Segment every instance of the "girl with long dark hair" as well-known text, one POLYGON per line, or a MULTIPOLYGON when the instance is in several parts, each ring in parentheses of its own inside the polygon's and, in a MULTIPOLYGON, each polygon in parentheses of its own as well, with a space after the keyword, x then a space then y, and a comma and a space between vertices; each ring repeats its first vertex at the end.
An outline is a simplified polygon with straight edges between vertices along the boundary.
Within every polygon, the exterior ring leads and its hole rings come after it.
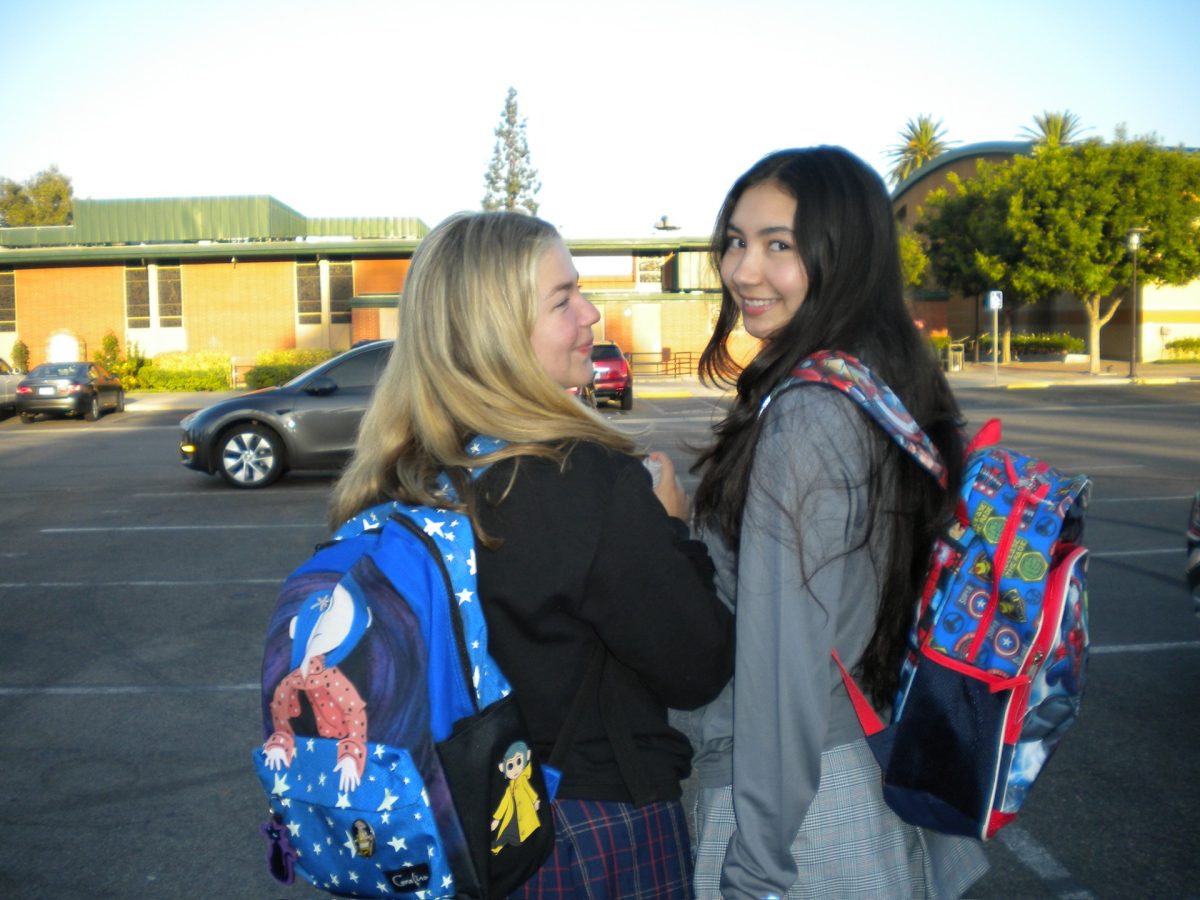
POLYGON ((880 770, 866 744, 830 651, 837 650, 879 710, 888 707, 896 691, 902 655, 935 533, 952 507, 961 472, 951 464, 949 490, 942 490, 838 390, 785 387, 795 365, 818 350, 837 350, 856 356, 892 387, 947 461, 961 460, 960 415, 951 391, 904 304, 897 241, 888 195, 877 173, 840 147, 774 152, 735 182, 719 214, 711 249, 724 286, 720 316, 700 363, 707 381, 736 386, 736 399, 695 468, 702 477, 694 501, 695 521, 717 565, 718 591, 736 613, 735 678, 716 701, 690 716, 698 773, 696 895, 703 898, 956 896, 987 867, 977 843, 928 833, 899 821, 882 800, 880 770), (744 367, 732 354, 728 342, 739 322, 761 347, 744 367))

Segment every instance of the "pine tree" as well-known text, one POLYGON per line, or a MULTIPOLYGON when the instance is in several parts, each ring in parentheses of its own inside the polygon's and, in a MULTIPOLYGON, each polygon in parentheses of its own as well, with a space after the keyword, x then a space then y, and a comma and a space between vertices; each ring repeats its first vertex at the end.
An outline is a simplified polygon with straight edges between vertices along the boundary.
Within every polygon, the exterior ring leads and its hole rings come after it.
POLYGON ((485 181, 486 192, 482 202, 483 209, 490 211, 499 210, 518 211, 536 215, 539 206, 535 198, 542 185, 537 179, 537 171, 530 165, 530 155, 526 137, 526 121, 519 117, 515 88, 510 87, 507 94, 504 110, 500 123, 494 130, 496 141, 485 181))

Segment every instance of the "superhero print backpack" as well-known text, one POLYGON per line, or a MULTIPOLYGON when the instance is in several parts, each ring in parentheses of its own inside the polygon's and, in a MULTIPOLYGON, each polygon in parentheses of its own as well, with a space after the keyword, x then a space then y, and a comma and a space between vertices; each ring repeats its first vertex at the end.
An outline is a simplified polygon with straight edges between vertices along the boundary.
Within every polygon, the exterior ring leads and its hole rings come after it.
MULTIPOLYGON (((918 603, 890 724, 885 726, 834 653, 867 739, 882 768, 885 802, 906 822, 945 833, 987 839, 1014 819, 1039 773, 1080 711, 1089 642, 1086 586, 1087 552, 1081 541, 1091 481, 1084 475, 1066 476, 1042 461, 996 446, 1001 434, 999 420, 989 420, 967 447, 957 510, 934 544, 924 589, 918 603)), ((936 449, 892 391, 853 356, 824 351, 806 359, 795 370, 790 384, 822 384, 844 392, 928 473, 945 487, 947 474, 936 449)))
POLYGON ((332 895, 352 897, 502 897, 527 880, 551 852, 555 839, 549 783, 557 783, 550 767, 533 755, 527 730, 507 681, 489 654, 486 624, 476 593, 474 539, 467 517, 452 510, 385 502, 354 517, 285 580, 268 628, 262 674, 263 741, 253 751, 255 769, 269 802, 269 818, 260 830, 267 840, 268 868, 279 881, 290 883, 295 872, 332 895))

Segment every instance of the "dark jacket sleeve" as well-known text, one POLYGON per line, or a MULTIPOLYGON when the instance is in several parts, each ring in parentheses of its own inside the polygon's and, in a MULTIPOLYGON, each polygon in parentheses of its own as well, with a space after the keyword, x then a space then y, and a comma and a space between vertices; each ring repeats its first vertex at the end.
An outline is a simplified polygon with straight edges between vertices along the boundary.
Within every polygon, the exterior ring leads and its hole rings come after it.
POLYGON ((692 709, 714 698, 732 674, 733 626, 731 613, 718 601, 713 586, 713 567, 703 543, 690 540, 685 523, 668 516, 652 490, 649 476, 636 460, 615 460, 610 502, 603 504, 597 545, 577 614, 592 624, 615 658, 637 672, 662 703, 678 709, 692 709))
POLYGON ((649 475, 637 459, 587 443, 576 445, 563 468, 546 459, 522 457, 512 480, 512 463, 500 463, 484 476, 481 515, 486 531, 500 543, 495 550, 480 549, 480 588, 492 600, 489 626, 498 629, 497 652, 503 655, 514 645, 537 646, 536 658, 525 657, 519 666, 561 678, 582 668, 588 656, 576 648, 598 636, 617 660, 636 672, 646 689, 663 705, 689 709, 713 699, 732 674, 733 616, 717 599, 713 586, 713 567, 703 544, 689 539, 685 524, 668 516, 653 491, 649 475), (508 486, 503 501, 494 499, 508 486))

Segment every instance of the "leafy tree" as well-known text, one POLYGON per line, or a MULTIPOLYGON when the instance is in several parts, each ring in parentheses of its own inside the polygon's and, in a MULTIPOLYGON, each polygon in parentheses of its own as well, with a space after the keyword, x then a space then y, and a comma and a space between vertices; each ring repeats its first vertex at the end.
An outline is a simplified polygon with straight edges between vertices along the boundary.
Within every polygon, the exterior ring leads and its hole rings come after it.
POLYGON ((894 184, 902 181, 915 171, 944 152, 950 144, 946 141, 941 119, 935 122, 931 115, 921 114, 915 119, 910 119, 900 134, 901 142, 889 149, 888 156, 893 163, 889 176, 894 184))
POLYGON ((73 195, 70 179, 53 166, 20 183, 7 178, 0 178, 0 226, 14 226, 61 225, 69 224, 72 219, 73 195))
POLYGON ((1162 148, 1153 140, 1141 138, 1105 144, 1095 140, 1068 146, 1045 146, 1030 157, 1019 157, 1010 164, 1013 192, 1006 223, 1019 251, 1019 259, 1011 266, 1009 277, 1017 291, 1033 296, 1045 296, 1062 291, 1076 296, 1088 319, 1088 347, 1092 374, 1100 372, 1100 331, 1120 306, 1130 287, 1133 264, 1126 240, 1132 228, 1146 228, 1139 256, 1139 275, 1149 283, 1185 284, 1200 276, 1200 158, 1196 154, 1162 148))
POLYGON ((1045 111, 1040 115, 1034 115, 1034 127, 1023 128, 1021 134, 1030 138, 1034 143, 1053 147, 1071 143, 1080 136, 1082 130, 1079 116, 1067 110, 1061 111, 1045 111))
POLYGON ((509 87, 500 123, 494 130, 496 141, 485 179, 486 192, 481 204, 484 210, 520 211, 535 215, 539 207, 534 197, 542 187, 537 178, 537 171, 530 165, 530 154, 526 137, 526 120, 519 117, 516 89, 509 87))
POLYGON ((929 259, 919 238, 910 229, 898 227, 898 243, 902 273, 905 286, 912 288, 919 287, 923 282, 925 273, 929 265, 929 259))
POLYGON ((1010 362, 1013 319, 1016 307, 1035 298, 1017 292, 1009 276, 1011 266, 1020 256, 1007 226, 1007 213, 1012 191, 1007 164, 991 164, 980 162, 975 178, 963 180, 953 173, 948 176, 948 186, 932 192, 926 199, 927 208, 916 230, 928 240, 932 276, 937 283, 966 297, 974 297, 979 303, 985 290, 1000 289, 1006 295, 1002 312, 1001 359, 1010 362))

